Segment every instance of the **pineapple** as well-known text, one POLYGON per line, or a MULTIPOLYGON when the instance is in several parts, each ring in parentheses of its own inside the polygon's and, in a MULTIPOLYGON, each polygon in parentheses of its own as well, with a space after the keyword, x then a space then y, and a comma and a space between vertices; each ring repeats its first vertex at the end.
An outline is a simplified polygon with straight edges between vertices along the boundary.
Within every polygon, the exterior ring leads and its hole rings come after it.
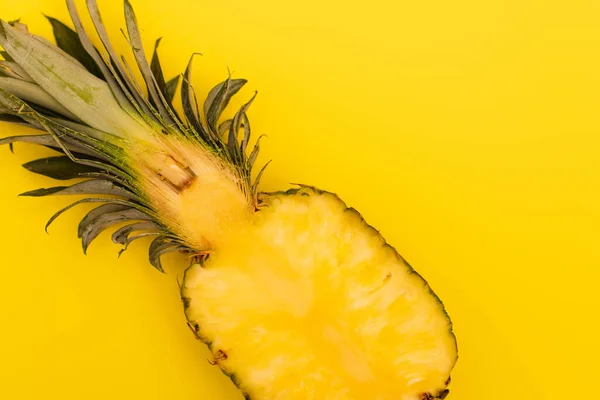
POLYGON ((175 251, 189 255, 191 261, 180 288, 184 311, 193 334, 212 349, 213 363, 229 376, 246 397, 257 400, 332 399, 420 400, 445 398, 458 351, 450 320, 442 304, 423 278, 355 211, 334 194, 303 184, 281 192, 261 192, 259 184, 266 165, 254 174, 260 138, 250 145, 251 131, 247 112, 253 97, 229 119, 221 117, 231 99, 247 82, 229 77, 210 91, 200 108, 191 84, 192 58, 184 74, 166 81, 157 52, 158 40, 150 62, 143 47, 134 12, 128 0, 124 5, 128 38, 143 82, 135 80, 131 67, 113 49, 95 0, 87 0, 87 8, 102 46, 94 46, 81 21, 74 0, 66 0, 74 29, 50 17, 56 44, 30 33, 23 23, 1 21, 0 40, 4 60, 0 61, 0 119, 33 128, 37 133, 0 139, 0 144, 31 143, 51 148, 59 154, 23 165, 32 172, 72 183, 29 191, 23 196, 80 195, 85 196, 51 217, 48 226, 66 210, 83 203, 98 203, 80 222, 78 232, 84 251, 104 231, 113 227, 112 240, 124 250, 135 240, 150 237, 149 262, 162 272, 161 256, 175 251), (174 95, 180 86, 182 113, 173 106, 174 95))

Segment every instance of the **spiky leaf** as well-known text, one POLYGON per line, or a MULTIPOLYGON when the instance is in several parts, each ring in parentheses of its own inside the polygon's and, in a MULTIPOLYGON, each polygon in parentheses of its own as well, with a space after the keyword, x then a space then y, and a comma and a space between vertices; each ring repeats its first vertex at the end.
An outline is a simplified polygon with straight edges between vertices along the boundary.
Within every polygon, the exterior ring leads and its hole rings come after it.
POLYGON ((127 242, 131 233, 138 231, 154 231, 158 232, 161 228, 153 222, 139 222, 133 224, 127 225, 119 229, 113 233, 112 237, 112 241, 116 244, 120 244, 125 245, 127 242))
POLYGON ((211 139, 205 131, 200 119, 197 100, 194 90, 191 84, 193 60, 198 53, 196 53, 191 56, 185 71, 184 76, 182 81, 181 96, 184 114, 188 122, 206 143, 211 143, 211 139))
POLYGON ((181 76, 177 75, 166 83, 166 96, 169 103, 172 103, 179 83, 180 77, 181 76))
POLYGON ((220 117, 232 98, 248 81, 244 79, 232 79, 228 78, 227 80, 217 85, 210 91, 204 104, 204 111, 208 127, 214 132, 218 132, 217 124, 220 117))
POLYGON ((58 156, 39 159, 23 164, 23 167, 31 172, 59 180, 68 180, 78 178, 82 176, 82 174, 99 171, 98 169, 88 166, 75 163, 68 156, 58 156))
POLYGON ((75 184, 71 186, 64 186, 45 189, 39 189, 23 193, 21 196, 36 197, 40 197, 50 195, 102 195, 117 196, 132 200, 137 200, 137 198, 132 192, 114 184, 114 183, 108 180, 96 179, 91 179, 86 181, 75 184))
POLYGON ((68 10, 80 41, 83 47, 93 60, 100 70, 104 79, 107 83, 116 99, 124 110, 132 114, 137 112, 132 95, 128 93, 124 85, 118 77, 114 75, 108 65, 106 65, 102 57, 92 43, 84 28, 78 13, 74 0, 66 0, 68 10))
POLYGON ((150 220, 149 216, 135 209, 130 208, 128 209, 118 210, 110 212, 104 212, 94 218, 89 218, 86 224, 80 224, 80 236, 84 253, 86 252, 90 244, 106 229, 114 225, 125 222, 139 220, 150 220))
POLYGON ((185 251, 190 249, 180 243, 166 236, 158 236, 151 244, 149 250, 149 260, 151 264, 158 270, 164 272, 161 261, 161 257, 166 254, 171 252, 180 251, 185 251))
POLYGON ((17 63, 9 61, 0 61, 0 77, 3 74, 8 77, 9 77, 29 82, 34 82, 33 80, 17 63))
MULTIPOLYGON (((243 161, 244 155, 241 149, 238 145, 237 134, 240 129, 245 116, 248 109, 256 97, 257 93, 255 93, 253 97, 245 104, 243 105, 235 115, 230 126, 229 132, 228 145, 230 153, 235 157, 235 160, 241 163, 243 161)), ((244 141, 249 139, 250 130, 246 129, 244 137, 244 141)))
POLYGON ((9 77, 0 77, 0 88, 9 92, 28 102, 39 105, 63 115, 71 119, 77 120, 78 118, 45 91, 41 87, 34 83, 9 77))
POLYGON ((77 60, 91 73, 99 78, 103 79, 102 72, 96 63, 90 55, 85 49, 81 42, 77 33, 65 24, 54 18, 46 16, 52 27, 57 46, 77 60))
POLYGON ((15 29, 5 22, 0 21, 0 44, 15 60, 36 82, 40 87, 78 118, 94 128, 106 132, 123 135, 143 128, 143 126, 123 110, 114 97, 107 83, 91 74, 86 69, 67 58, 54 47, 25 32, 15 29))

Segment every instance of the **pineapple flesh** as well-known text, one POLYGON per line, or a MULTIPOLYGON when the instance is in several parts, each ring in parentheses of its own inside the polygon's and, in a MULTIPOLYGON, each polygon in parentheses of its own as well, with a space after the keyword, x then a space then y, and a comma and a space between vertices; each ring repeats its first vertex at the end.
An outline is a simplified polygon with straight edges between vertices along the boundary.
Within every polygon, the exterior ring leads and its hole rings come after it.
POLYGON ((189 324, 198 338, 210 344, 215 363, 236 382, 251 399, 415 399, 443 397, 456 355, 455 341, 442 306, 425 282, 372 227, 368 226, 356 211, 349 208, 335 195, 308 186, 286 192, 265 195, 263 205, 250 224, 232 234, 230 240, 206 260, 187 269, 182 287, 182 296, 189 324))
POLYGON ((222 116, 230 100, 247 81, 229 77, 210 90, 201 108, 191 85, 192 59, 183 76, 165 80, 156 45, 150 63, 144 51, 133 8, 127 0, 124 6, 128 37, 143 82, 136 82, 127 63, 116 54, 105 29, 95 0, 87 0, 87 8, 102 46, 95 45, 82 24, 74 0, 66 0, 75 30, 52 18, 56 44, 30 33, 22 23, 0 21, 0 43, 4 60, 0 61, 0 120, 31 127, 33 134, 0 139, 0 144, 29 143, 56 149, 58 155, 24 164, 29 171, 73 183, 29 191, 24 196, 85 195, 51 217, 48 225, 66 210, 83 203, 99 204, 82 219, 78 231, 84 250, 105 230, 113 228, 112 240, 126 250, 133 241, 150 236, 149 262, 162 272, 161 256, 171 252, 187 253, 192 261, 181 284, 181 296, 187 321, 195 336, 211 348, 214 364, 223 370, 247 398, 258 400, 329 399, 420 400, 445 398, 458 351, 450 320, 443 305, 426 282, 360 215, 334 194, 301 184, 284 192, 266 193, 258 189, 266 164, 256 173, 253 168, 260 148, 260 138, 250 147, 251 131, 247 111, 254 97, 227 120, 222 116), (183 113, 173 107, 173 99, 179 86, 183 113))

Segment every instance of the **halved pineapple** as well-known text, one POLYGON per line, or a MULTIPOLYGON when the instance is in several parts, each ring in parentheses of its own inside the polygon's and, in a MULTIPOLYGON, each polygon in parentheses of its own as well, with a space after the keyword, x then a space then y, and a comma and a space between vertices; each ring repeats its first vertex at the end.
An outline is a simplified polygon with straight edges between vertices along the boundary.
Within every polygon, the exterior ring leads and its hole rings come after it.
MULTIPOLYGON (((83 28, 73 1, 67 1, 76 31, 51 18, 58 46, 29 33, 23 24, 0 22, 0 42, 5 60, 0 63, 0 117, 47 133, 1 139, 0 144, 27 142, 50 147, 63 154, 25 164, 29 170, 57 179, 81 179, 73 184, 28 192, 29 196, 83 194, 89 197, 74 203, 91 202, 102 203, 82 220, 78 230, 84 249, 104 230, 119 225, 112 240, 125 248, 140 237, 155 237, 150 247, 150 263, 162 272, 161 255, 175 251, 189 253, 193 260, 181 285, 186 318, 197 337, 211 346, 215 362, 249 398, 258 400, 329 399, 421 400, 447 397, 450 375, 457 358, 457 348, 450 321, 443 306, 422 277, 415 272, 355 210, 348 208, 336 195, 307 186, 276 193, 262 193, 258 189, 264 166, 253 180, 251 172, 259 150, 258 141, 248 153, 251 134, 247 111, 252 99, 229 120, 222 121, 223 109, 247 81, 229 78, 210 91, 200 111, 191 84, 191 60, 181 87, 183 115, 171 104, 179 79, 165 80, 156 50, 149 65, 145 55, 132 6, 125 0, 125 13, 130 42, 147 91, 130 74, 129 67, 116 55, 106 33, 95 0, 86 2, 105 52, 98 51, 83 28)), ((52 216, 51 222, 66 209, 52 216)))
POLYGON ((182 287, 182 296, 190 325, 199 338, 211 346, 216 362, 251 399, 423 399, 444 398, 451 369, 456 359, 456 343, 442 305, 424 281, 372 227, 368 226, 356 211, 347 207, 336 195, 307 187, 280 193, 264 194, 260 210, 249 225, 237 232, 214 254, 187 270, 182 287))

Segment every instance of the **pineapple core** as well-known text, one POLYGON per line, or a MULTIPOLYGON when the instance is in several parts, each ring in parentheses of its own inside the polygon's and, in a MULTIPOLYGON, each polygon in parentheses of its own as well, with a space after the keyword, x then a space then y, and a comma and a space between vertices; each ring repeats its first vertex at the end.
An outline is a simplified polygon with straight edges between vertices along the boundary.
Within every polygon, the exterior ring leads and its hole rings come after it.
POLYGON ((248 223, 254 211, 253 200, 240 179, 231 168, 205 149, 188 141, 165 137, 150 143, 145 141, 145 147, 135 146, 129 150, 138 170, 138 177, 149 200, 156 208, 161 210, 161 221, 193 248, 205 252, 212 251, 231 235, 230 234, 248 223))
POLYGON ((188 268, 182 289, 187 318, 197 337, 210 345, 216 364, 231 377, 248 398, 282 400, 326 400, 345 399, 368 400, 414 400, 444 398, 451 370, 456 360, 456 344, 448 318, 442 306, 425 282, 353 209, 349 209, 333 194, 304 189, 268 195, 260 209, 249 223, 229 235, 227 240, 202 263, 188 268))

